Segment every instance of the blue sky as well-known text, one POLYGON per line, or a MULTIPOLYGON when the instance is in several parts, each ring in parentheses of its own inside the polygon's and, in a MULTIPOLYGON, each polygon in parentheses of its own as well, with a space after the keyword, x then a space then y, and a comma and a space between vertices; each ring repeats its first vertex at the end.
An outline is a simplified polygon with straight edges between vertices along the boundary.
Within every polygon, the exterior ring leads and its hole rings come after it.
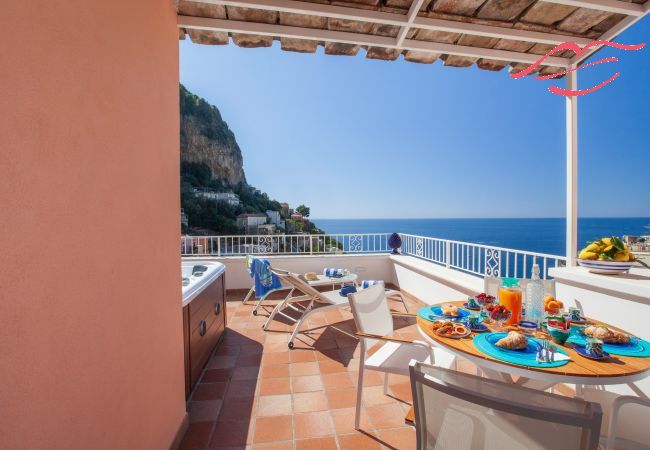
MULTIPOLYGON (((564 81, 511 80, 506 70, 491 73, 474 67, 466 69, 409 63, 401 59, 391 62, 366 59, 362 49, 357 57, 327 56, 320 47, 316 54, 284 53, 276 42, 272 48, 245 49, 234 46, 205 46, 193 44, 188 40, 180 42, 180 78, 187 88, 216 105, 235 134, 242 150, 247 180, 276 199, 295 205, 306 203, 315 218, 563 217, 565 208, 565 99, 547 92, 549 84, 564 85, 564 81)), ((647 80, 650 69, 650 46, 634 53, 603 49, 597 57, 618 56, 621 62, 579 71, 579 89, 589 88, 620 70, 622 74, 611 85, 579 99, 579 212, 581 216, 650 216, 650 91, 647 80)), ((616 42, 631 44, 650 41, 650 16, 619 37, 616 42)))

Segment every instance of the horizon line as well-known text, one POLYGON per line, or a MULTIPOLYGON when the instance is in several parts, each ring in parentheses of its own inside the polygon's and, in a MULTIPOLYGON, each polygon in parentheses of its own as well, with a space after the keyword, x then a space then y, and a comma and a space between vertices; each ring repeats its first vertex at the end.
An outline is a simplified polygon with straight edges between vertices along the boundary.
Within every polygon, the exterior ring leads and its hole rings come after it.
MULTIPOLYGON (((567 219, 563 216, 550 216, 546 217, 356 217, 352 218, 348 217, 309 217, 309 221, 320 220, 474 220, 497 219, 513 219, 517 220, 530 219, 567 219)), ((646 216, 584 216, 578 217, 578 220, 583 219, 650 219, 650 215, 646 216)))

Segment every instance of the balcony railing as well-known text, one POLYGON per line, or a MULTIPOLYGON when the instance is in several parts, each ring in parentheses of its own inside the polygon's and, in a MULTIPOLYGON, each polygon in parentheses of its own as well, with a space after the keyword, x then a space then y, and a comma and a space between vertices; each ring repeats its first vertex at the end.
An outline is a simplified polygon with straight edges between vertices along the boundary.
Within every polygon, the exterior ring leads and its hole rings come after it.
MULTIPOLYGON (((249 254, 262 255, 298 255, 388 253, 391 249, 388 244, 389 233, 366 234, 283 235, 185 236, 181 237, 181 256, 210 256, 214 257, 241 256, 249 254)), ((548 278, 548 269, 564 265, 567 258, 560 256, 484 245, 408 234, 399 234, 402 238, 401 254, 409 255, 467 273, 480 276, 529 278, 534 261, 539 264, 542 278, 548 278)))

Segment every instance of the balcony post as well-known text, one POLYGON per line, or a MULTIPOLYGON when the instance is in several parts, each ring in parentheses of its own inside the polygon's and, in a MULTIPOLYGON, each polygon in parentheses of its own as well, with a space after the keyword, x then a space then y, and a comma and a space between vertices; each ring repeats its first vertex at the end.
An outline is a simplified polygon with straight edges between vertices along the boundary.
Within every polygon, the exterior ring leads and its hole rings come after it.
MULTIPOLYGON (((566 264, 570 267, 576 265, 576 254, 578 246, 577 238, 578 220, 578 125, 577 104, 578 100, 577 96, 567 96, 565 101, 566 103, 566 264)), ((577 89, 577 70, 567 74, 567 88, 573 90, 577 89)))
POLYGON ((451 256, 451 245, 450 241, 445 241, 445 263, 447 268, 450 268, 451 256))

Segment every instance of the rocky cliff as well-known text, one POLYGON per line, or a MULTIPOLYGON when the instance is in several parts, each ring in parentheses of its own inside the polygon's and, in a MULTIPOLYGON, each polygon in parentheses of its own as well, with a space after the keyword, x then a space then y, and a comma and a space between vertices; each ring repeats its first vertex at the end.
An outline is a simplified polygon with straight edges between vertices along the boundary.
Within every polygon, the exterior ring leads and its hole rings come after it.
POLYGON ((184 86, 180 84, 180 139, 181 161, 198 162, 204 163, 210 168, 213 178, 221 180, 228 184, 233 185, 246 182, 241 151, 231 130, 222 118, 218 109, 203 99, 189 92, 184 86))

